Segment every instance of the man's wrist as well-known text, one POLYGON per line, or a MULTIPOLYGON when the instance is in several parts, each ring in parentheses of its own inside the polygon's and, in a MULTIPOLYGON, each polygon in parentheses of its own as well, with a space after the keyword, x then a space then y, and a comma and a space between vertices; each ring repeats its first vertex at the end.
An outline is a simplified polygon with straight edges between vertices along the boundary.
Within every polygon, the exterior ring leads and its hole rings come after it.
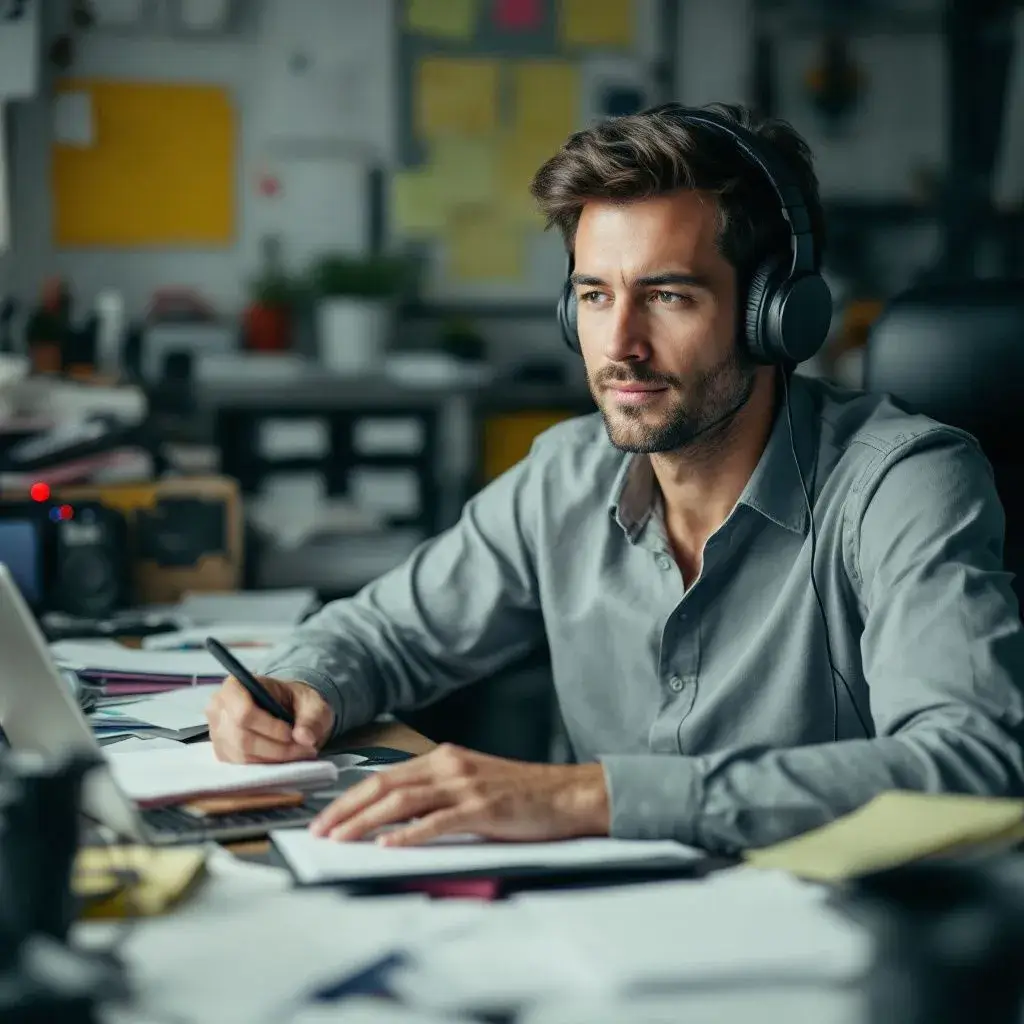
POLYGON ((603 768, 599 763, 584 765, 560 766, 555 770, 566 773, 571 781, 564 791, 566 795, 565 805, 560 809, 573 821, 575 833, 579 835, 606 836, 610 831, 610 803, 603 768))

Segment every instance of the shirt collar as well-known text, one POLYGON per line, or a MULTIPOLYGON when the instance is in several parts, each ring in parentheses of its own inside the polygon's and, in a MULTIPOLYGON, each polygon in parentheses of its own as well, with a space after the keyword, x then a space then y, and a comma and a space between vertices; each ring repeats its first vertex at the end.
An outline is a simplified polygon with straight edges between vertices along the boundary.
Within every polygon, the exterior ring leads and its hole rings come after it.
POLYGON ((817 444, 813 399, 810 390, 798 376, 794 375, 789 380, 789 397, 792 422, 792 441, 785 403, 780 401, 769 440, 756 467, 741 494, 738 503, 746 505, 782 527, 802 535, 808 530, 807 511, 802 484, 811 492, 817 444))
MULTIPOLYGON (((783 528, 802 535, 807 531, 807 513, 800 476, 810 491, 816 441, 813 399, 808 389, 795 374, 789 382, 793 435, 799 467, 794 459, 785 404, 780 402, 769 439, 754 471, 737 501, 751 508, 783 528)), ((649 458, 645 455, 625 454, 610 493, 609 512, 631 540, 635 540, 650 519, 655 506, 655 481, 649 458)))

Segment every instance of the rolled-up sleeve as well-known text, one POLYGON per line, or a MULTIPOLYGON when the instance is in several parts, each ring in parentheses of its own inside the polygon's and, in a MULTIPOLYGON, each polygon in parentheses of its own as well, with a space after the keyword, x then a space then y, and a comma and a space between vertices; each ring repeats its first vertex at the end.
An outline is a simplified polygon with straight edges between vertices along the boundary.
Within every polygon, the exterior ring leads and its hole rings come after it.
POLYGON ((613 834, 649 838, 671 837, 717 850, 732 851, 765 845, 822 824, 857 807, 888 788, 1012 797, 1024 794, 1024 759, 1022 755, 1024 636, 1018 606, 1002 562, 1004 519, 989 465, 972 440, 952 430, 937 429, 880 457, 846 504, 848 574, 863 606, 862 656, 875 734, 870 738, 786 749, 739 747, 699 757, 617 756, 601 758, 610 792, 613 834))
POLYGON ((362 589, 357 595, 330 603, 300 626, 288 643, 274 651, 264 671, 274 677, 305 682, 323 694, 335 712, 335 734, 364 724, 383 712, 420 707, 461 686, 491 674, 542 645, 544 636, 535 571, 528 460, 523 461, 471 498, 456 525, 418 548, 407 561, 362 589))

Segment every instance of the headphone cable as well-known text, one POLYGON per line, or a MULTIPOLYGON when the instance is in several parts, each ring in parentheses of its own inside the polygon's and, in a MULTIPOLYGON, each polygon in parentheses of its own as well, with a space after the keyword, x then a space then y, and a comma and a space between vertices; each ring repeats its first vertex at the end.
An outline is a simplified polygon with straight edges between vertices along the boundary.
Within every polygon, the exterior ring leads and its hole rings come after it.
POLYGON ((816 552, 816 527, 808 490, 800 464, 796 449, 792 417, 788 376, 784 368, 779 368, 779 375, 782 381, 791 449, 809 519, 810 535, 810 581, 822 622, 827 656, 832 677, 833 711, 833 741, 838 742, 838 697, 836 683, 837 676, 841 681, 866 737, 871 738, 872 734, 863 717, 849 685, 835 664, 832 652, 828 623, 823 602, 817 584, 814 571, 816 552))

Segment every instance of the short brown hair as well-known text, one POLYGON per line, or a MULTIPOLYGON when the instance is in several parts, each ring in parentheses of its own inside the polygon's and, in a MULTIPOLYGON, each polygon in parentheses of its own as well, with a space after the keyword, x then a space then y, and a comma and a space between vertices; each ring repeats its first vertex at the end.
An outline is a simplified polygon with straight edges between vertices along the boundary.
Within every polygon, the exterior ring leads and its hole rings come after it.
MULTIPOLYGON (((535 174, 530 189, 550 227, 558 227, 571 253, 582 208, 588 200, 632 201, 685 189, 705 190, 717 196, 720 214, 718 248, 744 281, 762 259, 775 252, 788 253, 789 232, 777 197, 763 173, 722 133, 698 124, 688 124, 663 107, 631 115, 610 118, 575 134, 535 174)), ((819 258, 825 242, 824 218, 810 150, 803 138, 785 121, 760 118, 740 105, 712 104, 702 108, 746 129, 772 147, 794 177, 806 200, 819 258)))

